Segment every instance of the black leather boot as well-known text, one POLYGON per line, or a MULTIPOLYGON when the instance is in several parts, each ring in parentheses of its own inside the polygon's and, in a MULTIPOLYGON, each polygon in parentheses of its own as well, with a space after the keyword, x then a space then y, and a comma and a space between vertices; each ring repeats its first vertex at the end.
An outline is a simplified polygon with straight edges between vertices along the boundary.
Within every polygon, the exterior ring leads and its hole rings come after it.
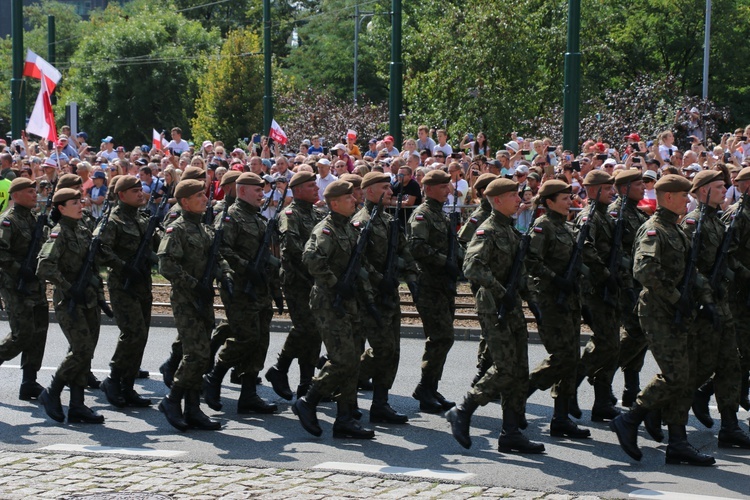
POLYGON ((506 453, 514 453, 537 454, 544 453, 545 449, 543 444, 530 441, 526 436, 522 434, 519 428, 520 414, 510 410, 503 409, 503 421, 501 434, 498 440, 498 451, 506 453))
POLYGON ((638 447, 637 441, 639 424, 644 420, 648 410, 636 403, 629 411, 618 416, 609 423, 610 429, 616 433, 621 447, 633 459, 639 461, 642 459, 642 453, 638 447))
POLYGON ((83 423, 100 424, 104 423, 104 416, 88 408, 84 403, 84 387, 71 384, 70 387, 70 401, 68 414, 67 418, 69 423, 83 423))
POLYGON ((134 387, 135 379, 131 377, 121 379, 121 388, 123 397, 127 406, 144 408, 152 405, 152 400, 141 396, 135 391, 134 387))
POLYGON ((460 445, 468 450, 471 446, 470 427, 471 417, 479 405, 468 393, 464 398, 462 403, 451 409, 446 414, 446 418, 450 423, 453 436, 460 445))
POLYGON ((432 383, 432 390, 434 398, 440 406, 441 406, 442 410, 449 410, 455 406, 455 402, 446 399, 438 390, 438 380, 434 380, 432 383))
POLYGON ((684 464, 700 466, 710 466, 715 464, 715 460, 713 456, 708 455, 701 453, 687 441, 686 428, 684 425, 668 425, 669 443, 666 450, 666 464, 684 464))
POLYGON ((39 397, 39 401, 44 407, 46 414, 52 419, 58 422, 63 422, 65 419, 65 415, 62 408, 60 397, 65 384, 62 380, 53 376, 49 387, 43 390, 39 397))
POLYGON ((37 370, 32 368, 25 367, 22 371, 22 382, 19 391, 19 399, 26 401, 38 398, 44 389, 37 381, 37 370))
POLYGON ((395 411, 388 403, 388 390, 384 385, 375 383, 373 389, 373 398, 370 410, 370 423, 377 423, 400 424, 405 424, 409 421, 407 415, 395 411))
POLYGON ((568 406, 569 415, 579 420, 582 416, 582 412, 579 406, 577 398, 577 392, 582 382, 586 378, 585 374, 577 374, 576 379, 576 391, 574 395, 570 398, 568 406))
POLYGON ((139 368, 135 378, 138 379, 146 379, 150 377, 150 375, 149 371, 142 368, 139 368))
POLYGON ((626 408, 632 407, 640 391, 640 379, 638 371, 627 368, 623 370, 624 382, 624 388, 622 396, 622 406, 626 408))
POLYGON ((171 388, 174 378, 175 373, 179 365, 180 360, 182 356, 175 350, 173 345, 169 358, 159 367, 159 371, 163 376, 163 382, 167 387, 171 388))
POLYGON ((581 429, 569 418, 568 411, 569 399, 565 397, 557 397, 554 401, 554 409, 553 418, 550 425, 550 435, 553 437, 566 437, 574 439, 586 439, 590 437, 590 431, 587 429, 581 429))
POLYGON ((423 378, 415 389, 412 396, 420 402, 419 406, 420 410, 426 413, 435 414, 441 412, 443 408, 434 395, 431 382, 427 381, 423 378))
POLYGON ((213 420, 203 413, 200 407, 200 399, 201 393, 197 390, 190 390, 185 392, 185 409, 184 413, 185 421, 190 428, 195 428, 201 430, 217 430, 221 429, 221 422, 217 420, 213 420))
POLYGON ((101 383, 91 371, 87 374, 87 387, 91 389, 99 389, 101 385, 101 383))
POLYGON ((296 394, 298 399, 304 397, 307 393, 312 384, 312 380, 314 375, 315 366, 311 364, 300 362, 299 365, 300 375, 300 379, 299 384, 297 388, 296 394))
POLYGON ((374 430, 363 428, 358 421, 352 418, 351 406, 347 403, 339 402, 337 406, 337 416, 333 426, 333 438, 340 438, 365 439, 373 439, 375 435, 374 430))
POLYGON ((612 420, 620 414, 620 411, 612 405, 610 396, 611 392, 611 384, 604 382, 598 382, 594 384, 595 398, 591 413, 591 420, 595 422, 600 422, 612 420))
POLYGON ((718 447, 723 448, 735 448, 750 449, 750 438, 739 426, 737 415, 735 411, 728 411, 726 410, 721 412, 721 427, 718 434, 718 447))
POLYGON ((184 432, 188 429, 188 425, 185 420, 182 408, 182 400, 185 394, 185 390, 181 387, 176 386, 172 386, 169 394, 163 398, 158 407, 161 412, 164 413, 167 420, 173 427, 182 432, 184 432))
POLYGON ((122 386, 121 372, 118 368, 112 367, 110 374, 101 384, 101 388, 110 404, 118 408, 122 408, 126 406, 126 402, 122 393, 121 384, 122 386))
POLYGON ((223 380, 230 367, 221 363, 217 363, 214 367, 211 372, 203 376, 203 396, 206 403, 210 408, 216 411, 221 410, 222 406, 220 393, 223 380))
POLYGON ((299 418, 301 424, 306 431, 317 437, 323 434, 316 413, 316 408, 322 397, 313 384, 305 396, 297 400, 292 406, 293 413, 299 418))
POLYGON ((696 418, 707 428, 713 428, 714 422, 710 414, 709 408, 708 408, 710 399, 714 392, 713 380, 711 379, 703 384, 694 394, 692 405, 692 411, 696 418))
POLYGON ((257 386, 256 384, 257 372, 245 373, 242 379, 242 383, 240 395, 238 401, 237 410, 239 414, 255 413, 266 414, 270 414, 275 413, 278 409, 277 405, 266 401, 257 394, 257 386))
POLYGON ((749 396, 750 388, 750 372, 744 371, 741 375, 741 386, 740 399, 739 403, 741 407, 747 411, 750 411, 750 400, 749 396))
POLYGON ((288 374, 292 359, 280 354, 276 364, 268 369, 265 375, 266 380, 270 382, 275 393, 286 400, 292 400, 293 394, 289 385, 288 374))
POLYGON ((649 410, 644 419, 644 426, 648 434, 657 442, 662 442, 664 439, 664 434, 662 428, 662 421, 661 410, 649 410))

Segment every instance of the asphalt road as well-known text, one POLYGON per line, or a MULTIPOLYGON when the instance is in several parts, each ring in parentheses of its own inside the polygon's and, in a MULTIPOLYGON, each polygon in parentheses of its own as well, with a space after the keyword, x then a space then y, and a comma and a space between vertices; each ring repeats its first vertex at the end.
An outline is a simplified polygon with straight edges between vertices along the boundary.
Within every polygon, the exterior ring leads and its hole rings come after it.
MULTIPOLYGON (((472 420, 473 448, 464 451, 453 439, 444 417, 419 413, 417 402, 409 396, 418 381, 423 342, 416 339, 403 339, 400 371, 390 401, 393 407, 410 415, 409 426, 376 426, 376 440, 365 442, 332 439, 330 431, 335 415, 335 403, 322 403, 319 413, 324 431, 322 438, 313 438, 302 429, 287 402, 275 396, 267 383, 260 388, 261 395, 279 403, 280 413, 272 416, 239 416, 235 414, 239 388, 225 380, 223 393, 225 405, 220 413, 203 408, 226 423, 220 432, 189 431, 185 435, 173 430, 156 408, 116 410, 109 406, 101 391, 87 391, 87 403, 104 414, 107 422, 102 426, 54 424, 35 403, 17 400, 17 392, 20 381, 19 359, 5 363, 0 370, 0 435, 5 450, 32 451, 55 445, 94 445, 180 452, 176 459, 196 462, 306 469, 328 462, 347 463, 346 467, 370 465, 401 467, 470 474, 461 481, 471 484, 501 486, 527 490, 622 498, 641 488, 677 493, 676 499, 688 494, 732 498, 749 498, 750 452, 716 449, 718 415, 714 406, 715 429, 705 429, 691 416, 688 431, 691 442, 705 452, 715 454, 719 466, 708 468, 664 465, 664 444, 654 443, 642 432, 643 459, 639 464, 627 458, 606 424, 590 423, 588 410, 579 423, 592 429, 592 439, 581 442, 548 437, 548 424, 553 410, 550 394, 537 392, 528 403, 529 438, 545 443, 547 454, 535 456, 499 454, 495 447, 500 428, 501 407, 495 402, 479 409, 472 420)), ((451 350, 440 389, 445 396, 459 400, 465 393, 474 374, 476 341, 458 341, 451 350)), ((176 333, 173 329, 153 328, 142 367, 151 371, 152 379, 137 381, 142 393, 158 401, 166 392, 158 370, 176 333)), ((51 324, 46 355, 40 381, 45 385, 68 347, 57 324, 51 324)), ((105 376, 117 333, 115 327, 105 326, 102 331, 92 368, 100 379, 105 376)), ((284 339, 284 334, 272 334, 267 366, 271 364, 284 339)), ((529 355, 532 368, 546 355, 542 346, 530 345, 529 355)), ((582 408, 591 408, 593 389, 585 383, 580 398, 582 408)), ((360 392, 360 406, 364 411, 363 421, 367 423, 370 394, 360 392)), ((655 364, 649 355, 643 377, 644 382, 656 372, 655 364)), ((615 394, 622 394, 622 376, 615 379, 615 394)), ((293 364, 290 380, 295 387, 299 373, 293 364)), ((747 430, 747 413, 741 410, 742 427, 747 430)), ((0 322, 0 332, 8 332, 7 322, 0 322)))

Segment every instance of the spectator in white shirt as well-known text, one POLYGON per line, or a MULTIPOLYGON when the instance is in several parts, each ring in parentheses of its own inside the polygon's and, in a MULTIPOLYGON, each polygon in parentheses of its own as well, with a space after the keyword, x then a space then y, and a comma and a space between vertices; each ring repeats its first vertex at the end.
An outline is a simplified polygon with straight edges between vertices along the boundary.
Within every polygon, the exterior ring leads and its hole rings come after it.
POLYGON ((436 133, 437 134, 438 144, 432 149, 433 155, 438 151, 442 151, 448 158, 453 152, 452 148, 447 142, 448 137, 446 131, 442 129, 438 129, 436 133))

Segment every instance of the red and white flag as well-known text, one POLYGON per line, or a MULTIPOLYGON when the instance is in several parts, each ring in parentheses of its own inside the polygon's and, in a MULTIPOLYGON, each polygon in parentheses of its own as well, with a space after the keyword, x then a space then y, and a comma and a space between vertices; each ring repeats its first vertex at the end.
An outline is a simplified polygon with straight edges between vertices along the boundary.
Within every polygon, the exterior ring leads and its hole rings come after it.
POLYGON ((162 150, 162 143, 161 136, 157 131, 156 129, 151 129, 153 130, 152 137, 152 143, 154 148, 158 150, 162 150))
POLYGON ((355 140, 357 137, 357 133, 355 130, 351 129, 350 128, 347 132, 347 138, 350 139, 355 140))
POLYGON ((23 73, 22 75, 42 80, 42 75, 44 75, 50 95, 55 89, 57 84, 61 78, 61 73, 52 65, 29 49, 28 48, 23 73))
POLYGON ((272 120, 271 128, 269 132, 269 137, 283 145, 285 145, 288 141, 287 136, 283 130, 275 120, 272 120))
POLYGON ((41 87, 33 110, 26 128, 27 132, 37 135, 49 141, 57 142, 58 138, 55 120, 50 98, 50 93, 47 87, 47 78, 41 78, 41 87))

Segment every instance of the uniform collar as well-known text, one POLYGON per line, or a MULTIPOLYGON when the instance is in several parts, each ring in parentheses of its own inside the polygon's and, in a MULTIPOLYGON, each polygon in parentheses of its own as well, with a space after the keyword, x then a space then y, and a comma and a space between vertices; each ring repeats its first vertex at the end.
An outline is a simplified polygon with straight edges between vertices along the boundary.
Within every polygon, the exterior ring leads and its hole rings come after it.
POLYGON ((77 227, 81 219, 76 219, 66 216, 62 216, 59 221, 61 225, 73 228, 77 227))
POLYGON ((557 212, 551 210, 547 210, 546 213, 548 218, 553 221, 556 222, 561 222, 563 223, 567 221, 567 216, 565 216, 557 212))
POLYGON ((182 210, 181 214, 184 219, 190 222, 192 222, 198 224, 202 222, 203 217, 204 213, 195 213, 182 210))
POLYGON ((347 217, 341 214, 331 211, 330 215, 331 217, 332 222, 336 225, 342 226, 348 224, 350 217, 347 217))
POLYGON ((665 222, 674 223, 676 224, 680 216, 674 212, 664 207, 658 207, 655 213, 659 218, 664 220, 665 222))
POLYGON ((235 203, 244 211, 250 213, 251 215, 255 215, 259 212, 259 208, 243 200, 238 198, 235 203))
POLYGON ((15 212, 17 213, 21 216, 25 217, 30 216, 32 212, 29 208, 16 204, 15 206, 14 204, 15 212))
POLYGON ((429 197, 427 197, 426 200, 427 205, 432 209, 436 211, 442 211, 443 205, 444 207, 443 203, 429 197))
POLYGON ((490 203, 488 199, 484 197, 483 197, 480 202, 480 208, 483 210, 488 211, 492 211, 492 208, 490 203))
POLYGON ((134 216, 138 213, 138 208, 127 204, 122 202, 118 202, 119 211, 120 211, 129 216, 134 216))
POLYGON ((493 210, 492 215, 497 224, 502 225, 500 226, 507 225, 513 226, 513 219, 507 216, 496 210, 493 210))
POLYGON ((313 204, 307 201, 306 201, 294 198, 293 202, 295 206, 300 208, 305 211, 312 211, 313 207, 313 204))

